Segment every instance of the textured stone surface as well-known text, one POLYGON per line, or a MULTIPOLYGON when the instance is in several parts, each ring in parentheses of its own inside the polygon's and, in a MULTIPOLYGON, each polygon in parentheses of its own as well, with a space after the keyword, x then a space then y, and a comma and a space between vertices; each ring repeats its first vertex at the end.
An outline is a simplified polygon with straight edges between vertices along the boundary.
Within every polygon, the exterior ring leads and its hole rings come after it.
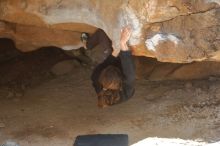
POLYGON ((65 60, 60 62, 59 62, 53 66, 51 70, 53 74, 58 75, 63 75, 69 73, 75 68, 79 67, 80 65, 80 63, 74 60, 65 60))
POLYGON ((131 25, 134 31, 129 42, 133 49, 133 54, 137 56, 142 56, 153 57, 162 62, 170 62, 183 63, 195 61, 211 60, 220 61, 220 55, 219 49, 220 39, 220 0, 198 0, 194 1, 190 0, 117 0, 110 1, 102 0, 73 0, 75 1, 67 0, 2 0, 0 3, 0 37, 4 37, 13 39, 18 49, 22 51, 31 51, 44 46, 56 46, 68 50, 76 48, 79 43, 80 32, 84 31, 93 33, 97 27, 104 29, 109 36, 113 41, 114 47, 118 48, 120 31, 123 26, 127 24, 131 25))
POLYGON ((215 77, 220 75, 220 72, 218 68, 220 68, 220 63, 218 62, 207 61, 199 62, 188 63, 184 64, 175 63, 159 62, 155 60, 157 59, 142 57, 135 57, 136 71, 136 75, 137 79, 158 80, 183 80, 202 79, 206 79, 209 77, 215 77))

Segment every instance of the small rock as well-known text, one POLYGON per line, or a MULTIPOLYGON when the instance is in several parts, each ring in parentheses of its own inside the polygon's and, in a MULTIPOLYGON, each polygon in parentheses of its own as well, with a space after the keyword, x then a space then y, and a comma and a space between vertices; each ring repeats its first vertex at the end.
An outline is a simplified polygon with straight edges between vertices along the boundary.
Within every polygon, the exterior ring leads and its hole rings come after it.
POLYGON ((0 122, 0 128, 4 128, 5 126, 6 125, 2 122, 0 122))
POLYGON ((7 98, 11 98, 14 97, 14 93, 10 91, 9 90, 7 97, 7 98))
POLYGON ((185 111, 190 111, 188 107, 187 106, 183 106, 183 109, 187 110, 185 111))
POLYGON ((191 82, 187 82, 186 84, 185 82, 185 88, 189 89, 193 87, 192 83, 191 82))
POLYGON ((201 88, 196 88, 196 93, 199 94, 203 91, 202 90, 201 88))
POLYGON ((193 117, 190 113, 188 116, 189 120, 190 119, 193 117))
POLYGON ((17 97, 15 98, 13 98, 14 103, 15 102, 19 102, 21 99, 17 97))
POLYGON ((52 67, 51 72, 56 75, 63 75, 69 73, 75 68, 80 66, 80 63, 78 61, 74 60, 64 60, 66 61, 62 61, 56 64, 52 67))
POLYGON ((211 76, 207 79, 210 81, 214 81, 219 80, 215 77, 211 76))
POLYGON ((26 88, 26 87, 23 83, 21 86, 22 91, 23 90, 27 89, 26 88))
POLYGON ((206 102, 204 101, 200 103, 200 107, 203 108, 205 105, 206 107, 206 102))
POLYGON ((16 92, 15 95, 17 97, 22 97, 24 95, 22 93, 18 92, 16 92))
POLYGON ((20 146, 18 144, 12 141, 8 141, 1 146, 20 146))

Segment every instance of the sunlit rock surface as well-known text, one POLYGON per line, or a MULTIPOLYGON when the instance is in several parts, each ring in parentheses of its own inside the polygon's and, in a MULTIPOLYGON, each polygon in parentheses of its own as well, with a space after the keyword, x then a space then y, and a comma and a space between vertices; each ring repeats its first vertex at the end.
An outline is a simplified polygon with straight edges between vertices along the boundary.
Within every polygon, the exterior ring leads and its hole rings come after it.
POLYGON ((185 140, 177 138, 161 138, 153 137, 149 137, 134 144, 131 146, 144 146, 148 145, 153 146, 168 146, 166 145, 173 146, 218 146, 220 143, 220 142, 214 142, 210 143, 202 142, 198 140, 197 141, 195 140, 185 140))
POLYGON ((9 38, 13 39, 18 49, 25 52, 35 50, 41 47, 48 46, 54 46, 69 50, 76 48, 79 44, 80 40, 80 33, 86 31, 92 33, 98 28, 103 28, 113 41, 113 46, 118 49, 119 45, 120 31, 124 25, 131 24, 133 31, 129 44, 132 46, 134 55, 139 56, 153 57, 162 62, 189 63, 187 62, 209 60, 220 61, 220 0, 199 0, 195 1, 189 0, 117 0, 110 1, 102 0, 73 0, 75 1, 67 0, 0 0, 0 37, 9 38))

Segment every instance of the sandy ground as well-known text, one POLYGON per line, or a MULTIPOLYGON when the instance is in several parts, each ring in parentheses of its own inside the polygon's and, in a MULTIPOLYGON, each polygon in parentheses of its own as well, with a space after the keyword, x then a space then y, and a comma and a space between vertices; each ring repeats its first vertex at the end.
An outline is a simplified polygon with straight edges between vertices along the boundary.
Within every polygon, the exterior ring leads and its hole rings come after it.
MULTIPOLYGON (((25 60, 23 55, 20 59, 15 59, 15 62, 9 61, 9 65, 4 67, 1 63, 1 81, 9 80, 0 86, 0 145, 8 141, 12 141, 22 146, 72 146, 76 136, 87 134, 129 134, 129 144, 131 145, 150 137, 167 138, 180 138, 184 140, 196 140, 211 143, 220 141, 220 78, 216 77, 211 77, 206 80, 182 81, 158 81, 136 80, 136 92, 134 97, 125 103, 105 109, 100 109, 96 106, 97 102, 96 95, 91 85, 90 77, 91 71, 90 67, 79 67, 64 75, 54 76, 49 72, 54 62, 49 60, 57 55, 51 55, 51 51, 47 51, 46 55, 43 58, 30 56, 25 60), (20 69, 22 70, 21 74, 14 76, 20 69), (12 76, 16 82, 12 84, 12 76), (28 61, 28 66, 23 64, 28 61), (30 62, 34 59, 36 61, 30 62)), ((58 52, 57 56, 61 56, 58 52)))
POLYGON ((137 80, 136 93, 132 99, 125 103, 105 109, 99 109, 96 105, 96 95, 92 87, 89 78, 89 69, 79 69, 73 73, 57 77, 26 90, 23 96, 19 97, 3 98, 3 89, 1 90, 0 107, 0 120, 3 125, 0 129, 0 143, 10 140, 14 141, 23 146, 49 146, 72 145, 76 136, 86 134, 103 134, 110 133, 115 134, 120 133, 129 135, 129 143, 133 144, 148 137, 173 138, 189 139, 193 140, 197 139, 208 142, 212 142, 220 140, 220 79, 216 78, 211 78, 208 80, 202 80, 182 82, 180 81, 171 81, 155 82, 143 80, 137 80))

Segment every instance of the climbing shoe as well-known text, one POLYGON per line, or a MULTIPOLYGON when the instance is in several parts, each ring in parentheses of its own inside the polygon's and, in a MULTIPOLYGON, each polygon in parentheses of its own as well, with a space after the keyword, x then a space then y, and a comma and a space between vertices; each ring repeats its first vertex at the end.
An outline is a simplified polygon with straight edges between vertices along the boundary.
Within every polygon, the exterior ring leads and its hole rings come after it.
POLYGON ((89 38, 89 34, 85 32, 84 31, 81 35, 81 41, 83 42, 87 42, 89 38))

